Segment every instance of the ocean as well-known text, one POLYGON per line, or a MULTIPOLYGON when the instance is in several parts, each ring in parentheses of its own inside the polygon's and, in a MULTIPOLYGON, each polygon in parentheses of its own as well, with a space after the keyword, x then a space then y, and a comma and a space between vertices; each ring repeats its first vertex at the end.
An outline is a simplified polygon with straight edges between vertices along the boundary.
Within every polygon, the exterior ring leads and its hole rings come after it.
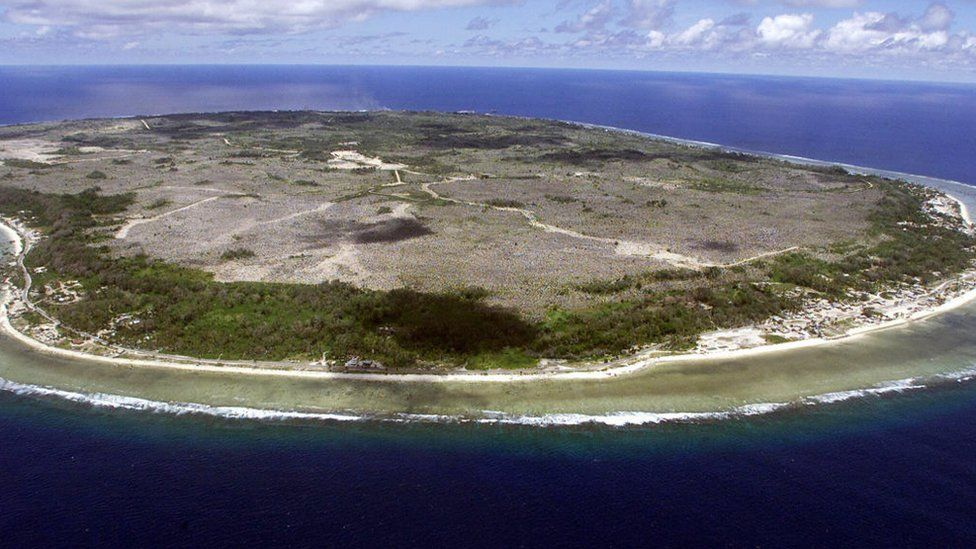
MULTIPOLYGON (((188 545, 393 546, 818 546, 844 544, 875 546, 969 545, 976 541, 976 425, 976 383, 950 382, 931 389, 897 391, 758 416, 614 428, 602 424, 553 427, 443 423, 314 422, 220 418, 199 414, 120 410, 18 391, 0 390, 0 546, 184 546, 188 545)), ((0 125, 83 117, 249 109, 354 109, 469 110, 580 121, 763 151, 976 183, 976 86, 941 84, 633 72, 458 68, 257 66, 251 67, 164 67, 0 67, 0 125)))

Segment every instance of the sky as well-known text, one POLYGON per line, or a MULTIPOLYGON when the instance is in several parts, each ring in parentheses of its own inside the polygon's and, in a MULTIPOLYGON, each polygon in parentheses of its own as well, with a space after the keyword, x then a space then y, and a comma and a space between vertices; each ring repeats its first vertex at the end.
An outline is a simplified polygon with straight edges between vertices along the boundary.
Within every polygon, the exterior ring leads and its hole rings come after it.
POLYGON ((907 1, 901 0, 299 0, 284 2, 272 0, 0 0, 0 64, 244 64, 248 63, 430 65, 553 67, 798 75, 976 82, 976 0, 907 1))

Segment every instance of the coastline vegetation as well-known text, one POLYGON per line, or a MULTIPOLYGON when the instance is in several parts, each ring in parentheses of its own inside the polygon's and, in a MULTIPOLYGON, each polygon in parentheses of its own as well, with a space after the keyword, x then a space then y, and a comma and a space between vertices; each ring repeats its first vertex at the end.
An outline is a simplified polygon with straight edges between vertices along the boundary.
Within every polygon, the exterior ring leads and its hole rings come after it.
POLYGON ((46 277, 79 280, 86 292, 83 300, 50 308, 67 327, 92 334, 116 324, 115 343, 137 347, 158 349, 199 357, 275 360, 328 357, 342 359, 363 355, 391 367, 415 366, 419 361, 443 361, 476 356, 482 362, 495 353, 511 363, 534 338, 536 329, 513 312, 483 304, 484 292, 465 290, 450 294, 427 294, 404 289, 385 292, 359 289, 346 283, 330 282, 314 285, 251 282, 217 283, 209 273, 152 260, 146 256, 127 258, 112 257, 91 229, 109 223, 133 201, 132 195, 102 195, 96 187, 77 194, 47 194, 0 186, 0 211, 9 216, 25 210, 34 216, 32 223, 46 234, 28 257, 29 268, 47 267, 46 277), (120 314, 135 315, 141 322, 117 325, 120 314))

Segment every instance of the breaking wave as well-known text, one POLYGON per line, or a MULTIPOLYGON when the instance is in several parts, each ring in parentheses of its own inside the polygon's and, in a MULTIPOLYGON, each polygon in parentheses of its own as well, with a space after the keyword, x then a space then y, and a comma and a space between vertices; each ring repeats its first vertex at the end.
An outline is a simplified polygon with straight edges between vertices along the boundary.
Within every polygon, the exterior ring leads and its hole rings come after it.
POLYGON ((919 390, 950 382, 961 383, 976 379, 976 366, 965 370, 923 378, 910 378, 883 383, 864 389, 834 392, 808 397, 793 402, 748 404, 724 411, 706 412, 617 412, 599 415, 567 413, 558 413, 538 415, 517 415, 488 410, 482 411, 480 416, 453 416, 433 414, 410 414, 374 415, 349 412, 310 412, 266 409, 235 406, 219 406, 197 403, 167 402, 103 393, 85 393, 14 382, 0 378, 0 391, 32 398, 53 398, 97 408, 185 416, 208 416, 232 420, 349 422, 370 421, 401 423, 461 423, 523 425, 541 427, 573 426, 591 424, 619 427, 675 423, 702 423, 764 415, 784 410, 826 405, 851 400, 919 390))
POLYGON ((0 390, 22 396, 41 398, 56 398, 93 407, 100 408, 179 415, 206 415, 231 419, 274 420, 296 420, 308 419, 342 421, 353 421, 365 418, 361 416, 332 413, 315 413, 271 410, 245 407, 217 406, 194 403, 172 403, 104 393, 82 393, 34 385, 17 383, 0 378, 0 390))

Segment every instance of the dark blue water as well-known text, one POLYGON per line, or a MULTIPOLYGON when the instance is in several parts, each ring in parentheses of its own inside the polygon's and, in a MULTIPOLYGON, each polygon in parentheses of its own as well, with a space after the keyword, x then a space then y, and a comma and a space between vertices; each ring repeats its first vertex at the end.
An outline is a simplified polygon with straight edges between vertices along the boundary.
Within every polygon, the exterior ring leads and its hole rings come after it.
POLYGON ((744 421, 620 430, 594 428, 548 429, 492 426, 422 425, 301 426, 101 412, 72 405, 0 395, 0 530, 8 546, 186 544, 331 546, 338 543, 360 546, 680 546, 820 546, 840 543, 883 546, 968 546, 976 537, 973 502, 976 497, 976 387, 966 385, 893 398, 869 400, 744 421))
MULTIPOLYGON (((475 546, 707 545, 825 546, 844 543, 877 546, 966 546, 976 542, 976 384, 961 385, 719 423, 623 429, 600 427, 551 428, 421 424, 292 425, 103 411, 65 402, 0 394, 0 546, 240 545, 475 546)), ((584 121, 737 146, 976 182, 976 88, 954 85, 613 72, 459 69, 262 67, 163 67, 159 68, 0 68, 0 123, 177 111, 271 108, 389 108, 490 111, 584 121)))

